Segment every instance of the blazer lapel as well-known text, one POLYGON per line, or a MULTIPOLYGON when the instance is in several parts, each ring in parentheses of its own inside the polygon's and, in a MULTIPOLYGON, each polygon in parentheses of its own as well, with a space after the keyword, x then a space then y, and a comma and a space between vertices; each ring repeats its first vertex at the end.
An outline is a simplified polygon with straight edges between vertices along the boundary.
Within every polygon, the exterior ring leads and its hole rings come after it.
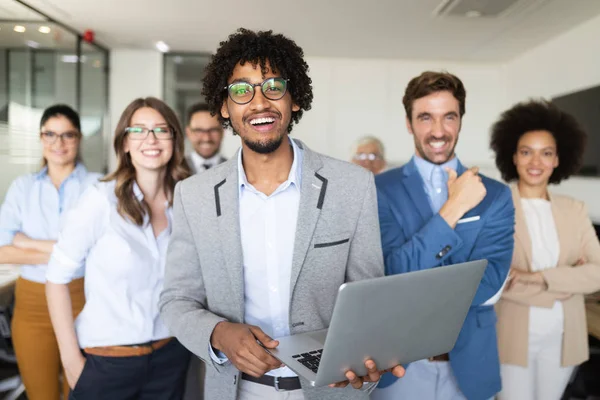
POLYGON ((291 275, 291 282, 290 293, 293 293, 296 284, 305 259, 323 206, 327 204, 327 190, 328 180, 326 176, 322 176, 318 172, 323 166, 322 162, 317 154, 308 149, 301 141, 295 140, 296 144, 304 150, 303 154, 302 171, 301 194, 298 212, 291 275))
POLYGON ((239 215, 239 192, 237 162, 237 153, 230 162, 229 168, 225 169, 226 173, 220 178, 223 178, 214 184, 215 208, 219 229, 219 238, 221 245, 221 249, 230 278, 231 284, 231 295, 235 297, 236 303, 240 305, 241 316, 243 319, 244 301, 243 255, 242 251, 239 215))
POLYGON ((521 204, 521 200, 519 190, 517 184, 513 182, 510 187, 512 193, 514 208, 515 206, 515 238, 520 242, 522 247, 524 250, 526 258, 526 265, 522 266, 517 266, 527 270, 531 270, 532 258, 531 238, 530 238, 524 213, 521 204))
POLYGON ((429 220, 433 214, 427 195, 424 189, 424 183, 413 160, 412 160, 403 168, 404 176, 402 182, 406 191, 418 210, 421 216, 423 221, 429 220))

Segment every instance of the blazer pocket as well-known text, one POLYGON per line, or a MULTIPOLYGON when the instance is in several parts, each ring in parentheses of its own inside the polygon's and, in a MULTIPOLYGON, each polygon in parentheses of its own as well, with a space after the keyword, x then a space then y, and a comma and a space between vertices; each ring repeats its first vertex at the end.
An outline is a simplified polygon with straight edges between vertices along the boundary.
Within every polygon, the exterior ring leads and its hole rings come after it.
POLYGON ((338 246, 349 242, 350 239, 348 238, 344 239, 338 240, 335 241, 332 241, 317 243, 314 244, 314 248, 322 248, 327 247, 338 246))
POLYGON ((467 232, 472 230, 479 229, 483 226, 483 221, 480 219, 476 220, 467 220, 464 222, 456 225, 455 228, 455 232, 459 233, 460 232, 467 232))

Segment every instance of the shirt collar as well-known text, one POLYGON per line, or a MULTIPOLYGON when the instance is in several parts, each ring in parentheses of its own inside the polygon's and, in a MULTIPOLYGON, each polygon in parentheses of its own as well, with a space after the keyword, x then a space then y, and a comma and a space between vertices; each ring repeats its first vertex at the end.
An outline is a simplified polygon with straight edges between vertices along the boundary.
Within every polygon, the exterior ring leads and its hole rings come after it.
MULTIPOLYGON (((73 178, 80 180, 80 181, 84 179, 87 174, 87 170, 82 163, 77 163, 75 169, 71 173, 66 179, 67 180, 73 178)), ((45 166, 35 175, 35 179, 38 180, 45 179, 48 174, 48 168, 49 167, 45 166)))
MULTIPOLYGON (((134 195, 138 201, 142 202, 144 198, 144 195, 136 181, 134 181, 133 186, 133 191, 134 195)), ((169 201, 167 200, 165 203, 166 206, 168 206, 169 201)))
MULTIPOLYGON (((430 182, 433 169, 438 165, 430 162, 422 158, 415 154, 413 155, 413 159, 418 171, 422 178, 424 182, 430 182)), ((442 169, 445 175, 447 174, 444 168, 450 168, 456 171, 458 166, 458 159, 456 154, 452 159, 443 164, 439 165, 442 169)))
POLYGON ((200 169, 204 164, 208 164, 212 167, 217 165, 219 163, 221 156, 219 152, 218 152, 213 156, 207 159, 204 158, 195 151, 191 151, 191 157, 193 162, 196 167, 196 169, 200 169))
MULTIPOLYGON (((286 182, 279 187, 281 188, 285 185, 284 189, 292 184, 296 187, 300 189, 301 181, 301 175, 303 155, 302 151, 294 141, 294 140, 288 137, 293 151, 293 162, 286 182)), ((247 180, 247 177, 243 168, 242 155, 243 148, 241 148, 237 156, 238 171, 239 193, 241 193, 245 186, 251 186, 247 180)), ((279 188, 275 193, 281 190, 279 188)))

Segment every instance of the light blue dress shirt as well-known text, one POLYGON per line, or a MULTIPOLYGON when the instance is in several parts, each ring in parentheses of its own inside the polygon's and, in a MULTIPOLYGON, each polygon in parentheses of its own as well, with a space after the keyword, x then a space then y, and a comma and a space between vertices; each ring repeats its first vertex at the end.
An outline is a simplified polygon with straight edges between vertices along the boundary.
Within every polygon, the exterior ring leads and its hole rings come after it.
POLYGON ((434 164, 414 154, 413 160, 424 182, 424 188, 430 203, 431 208, 434 213, 438 213, 441 208, 448 199, 448 191, 447 187, 448 175, 444 168, 450 168, 456 171, 458 166, 458 160, 456 156, 450 160, 443 164, 439 165, 434 164))
MULTIPOLYGON (((0 246, 11 245, 15 235, 20 232, 33 239, 40 240, 56 240, 64 220, 65 213, 75 205, 80 196, 88 186, 98 181, 101 175, 96 173, 89 173, 82 164, 78 164, 74 170, 62 183, 58 189, 52 183, 46 167, 36 173, 28 174, 17 178, 11 185, 0 210, 0 246)), ((23 265, 21 269, 21 278, 40 283, 45 283, 46 265, 23 265)), ((79 270, 75 276, 83 277, 83 270, 79 270)))

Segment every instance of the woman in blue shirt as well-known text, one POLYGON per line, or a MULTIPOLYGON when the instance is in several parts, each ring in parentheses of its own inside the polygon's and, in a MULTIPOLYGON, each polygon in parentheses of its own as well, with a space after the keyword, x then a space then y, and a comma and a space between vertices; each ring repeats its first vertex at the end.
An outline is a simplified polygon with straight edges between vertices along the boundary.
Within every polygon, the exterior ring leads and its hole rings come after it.
MULTIPOLYGON (((61 365, 57 343, 51 324, 45 296, 45 281, 46 267, 66 211, 74 205, 87 186, 98 180, 99 174, 88 173, 85 167, 80 163, 79 148, 82 136, 79 115, 67 105, 54 105, 44 111, 40 124, 40 135, 43 151, 43 165, 39 172, 21 176, 11 184, 0 211, 0 264, 21 264, 21 270, 15 291, 15 308, 12 323, 12 337, 20 372, 29 400, 58 400, 60 396, 60 381, 61 365)), ((72 311, 75 316, 82 309, 85 301, 83 287, 83 271, 78 271, 78 277, 68 286, 73 299, 72 311)), ((64 378, 63 392, 68 394, 68 387, 64 378)))

